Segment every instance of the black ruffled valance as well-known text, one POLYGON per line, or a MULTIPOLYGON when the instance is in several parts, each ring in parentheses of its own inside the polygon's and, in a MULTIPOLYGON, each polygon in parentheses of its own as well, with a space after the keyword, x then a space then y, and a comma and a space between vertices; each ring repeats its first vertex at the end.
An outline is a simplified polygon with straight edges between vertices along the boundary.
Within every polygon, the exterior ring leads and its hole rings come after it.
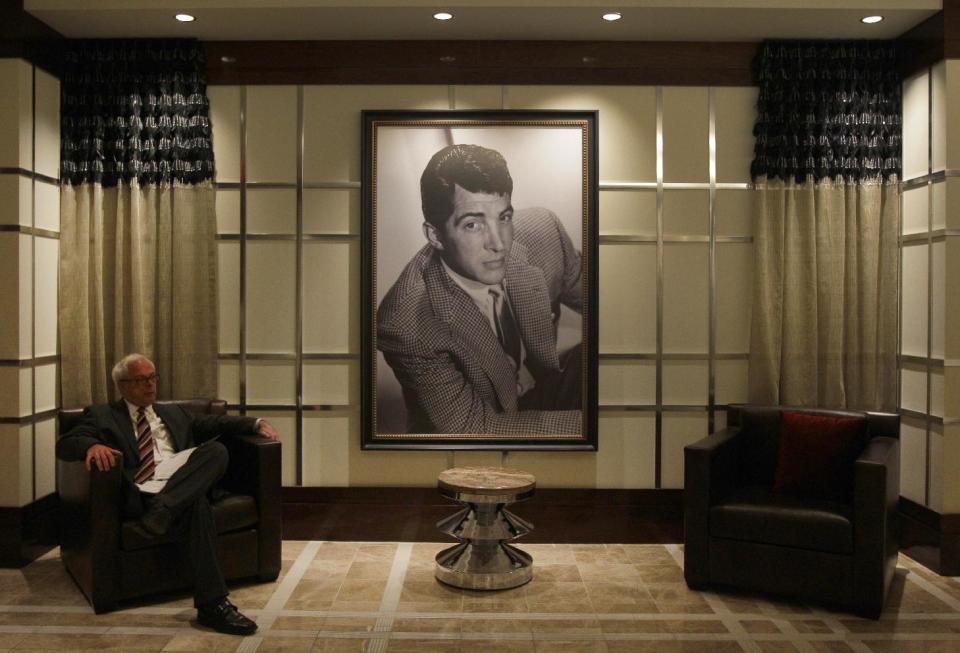
POLYGON ((214 167, 203 49, 198 42, 182 40, 88 40, 69 42, 61 88, 61 180, 70 184, 94 182, 112 186, 137 180, 140 185, 176 182, 194 184, 213 178, 214 167))
POLYGON ((811 174, 815 180, 842 177, 845 181, 886 180, 893 175, 899 176, 901 167, 901 82, 897 46, 891 42, 850 41, 770 41, 762 44, 755 60, 755 79, 759 85, 758 115, 754 131, 756 141, 751 176, 803 181, 811 174))

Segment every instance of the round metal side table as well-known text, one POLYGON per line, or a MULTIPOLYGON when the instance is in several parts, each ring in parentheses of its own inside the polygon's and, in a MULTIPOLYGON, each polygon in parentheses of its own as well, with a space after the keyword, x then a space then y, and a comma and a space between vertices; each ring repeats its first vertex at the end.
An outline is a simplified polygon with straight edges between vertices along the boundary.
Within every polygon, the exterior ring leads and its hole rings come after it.
POLYGON ((436 559, 435 577, 441 582, 464 589, 492 590, 516 587, 532 580, 532 557, 527 553, 507 543, 533 530, 533 525, 505 509, 506 505, 528 499, 534 494, 536 480, 533 475, 516 469, 487 467, 460 467, 446 470, 438 476, 438 489, 443 496, 465 504, 463 509, 436 524, 440 530, 458 539, 460 543, 438 553, 436 559))

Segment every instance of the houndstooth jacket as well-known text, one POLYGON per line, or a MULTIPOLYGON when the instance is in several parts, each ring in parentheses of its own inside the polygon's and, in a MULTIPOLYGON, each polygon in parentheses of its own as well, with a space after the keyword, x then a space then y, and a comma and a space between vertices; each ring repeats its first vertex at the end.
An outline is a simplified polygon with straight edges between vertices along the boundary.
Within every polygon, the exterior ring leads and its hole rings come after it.
MULTIPOLYGON (((377 314, 377 345, 401 384, 408 413, 409 433, 576 434, 581 432, 581 410, 518 410, 516 372, 485 317, 465 292, 447 275, 435 250, 427 245, 409 262, 379 306, 377 314)), ((517 210, 514 216, 514 239, 505 274, 506 288, 527 353, 526 365, 536 377, 545 372, 559 370, 555 324, 562 304, 580 313, 582 309, 581 255, 555 215, 544 208, 517 210)))

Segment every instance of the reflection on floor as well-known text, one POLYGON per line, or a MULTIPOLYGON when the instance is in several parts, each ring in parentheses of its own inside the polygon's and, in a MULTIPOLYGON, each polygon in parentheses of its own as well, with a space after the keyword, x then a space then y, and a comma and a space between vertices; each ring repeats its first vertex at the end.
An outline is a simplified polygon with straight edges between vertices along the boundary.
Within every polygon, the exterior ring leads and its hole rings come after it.
POLYGON ((310 542, 286 541, 282 577, 275 583, 234 587, 230 598, 259 623, 259 633, 247 638, 218 635, 195 625, 190 596, 165 597, 96 617, 63 568, 56 551, 21 570, 0 570, 0 651, 81 651, 348 652, 563 652, 567 651, 687 653, 698 652, 937 652, 960 651, 960 579, 941 578, 902 555, 887 610, 879 621, 868 621, 824 608, 752 595, 688 591, 682 579, 682 546, 670 545, 526 545, 535 562, 535 580, 521 588, 489 593, 458 590, 441 585, 433 577, 433 556, 447 544, 310 542))

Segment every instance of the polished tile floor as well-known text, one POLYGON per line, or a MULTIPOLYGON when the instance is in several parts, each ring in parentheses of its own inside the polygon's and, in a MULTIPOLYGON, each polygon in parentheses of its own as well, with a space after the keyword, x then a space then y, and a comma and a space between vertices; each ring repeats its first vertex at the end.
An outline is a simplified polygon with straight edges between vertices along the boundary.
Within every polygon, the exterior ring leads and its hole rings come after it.
POLYGON ((162 597, 106 615, 95 616, 53 552, 21 570, 0 570, 0 651, 61 651, 356 652, 603 652, 648 652, 867 653, 960 651, 960 579, 942 578, 902 555, 886 611, 880 621, 869 621, 813 606, 752 595, 688 591, 682 577, 682 547, 678 545, 526 545, 535 560, 535 580, 520 589, 484 593, 458 590, 441 585, 433 577, 433 556, 447 544, 409 543, 362 543, 286 541, 283 548, 284 569, 277 583, 235 586, 232 600, 259 623, 259 633, 248 638, 219 635, 195 625, 190 596, 162 597))

